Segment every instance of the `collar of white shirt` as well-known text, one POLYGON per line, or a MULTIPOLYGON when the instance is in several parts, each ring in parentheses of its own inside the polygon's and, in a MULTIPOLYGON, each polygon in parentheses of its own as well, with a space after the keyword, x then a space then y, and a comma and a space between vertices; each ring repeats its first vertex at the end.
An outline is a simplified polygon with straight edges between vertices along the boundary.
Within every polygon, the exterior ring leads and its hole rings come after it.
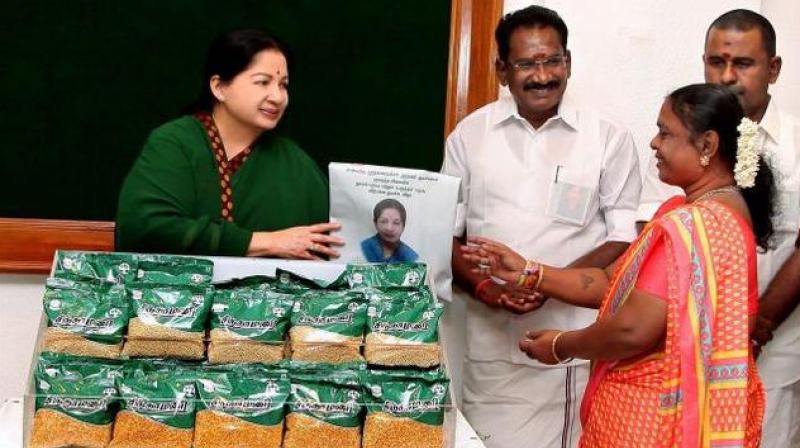
MULTIPOLYGON (((505 96, 498 100, 497 107, 492 111, 491 121, 492 125, 498 125, 511 119, 525 121, 525 119, 519 114, 517 105, 512 96, 505 96)), ((566 124, 572 129, 577 131, 578 127, 578 109, 572 100, 565 94, 559 104, 558 110, 556 115, 548 119, 540 129, 544 128, 552 121, 560 121, 566 124)))
POLYGON ((759 124, 759 127, 765 131, 765 132, 772 141, 776 143, 780 141, 780 118, 779 111, 774 98, 770 98, 766 111, 759 124))

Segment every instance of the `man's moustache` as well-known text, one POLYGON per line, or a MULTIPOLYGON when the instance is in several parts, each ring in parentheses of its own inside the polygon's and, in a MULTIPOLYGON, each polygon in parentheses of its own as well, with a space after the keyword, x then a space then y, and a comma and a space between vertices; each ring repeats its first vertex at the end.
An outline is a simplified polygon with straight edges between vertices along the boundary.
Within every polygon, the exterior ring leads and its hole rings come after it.
POLYGON ((551 81, 543 84, 539 83, 529 83, 524 85, 523 88, 525 91, 532 90, 537 90, 554 89, 560 86, 560 81, 551 81))

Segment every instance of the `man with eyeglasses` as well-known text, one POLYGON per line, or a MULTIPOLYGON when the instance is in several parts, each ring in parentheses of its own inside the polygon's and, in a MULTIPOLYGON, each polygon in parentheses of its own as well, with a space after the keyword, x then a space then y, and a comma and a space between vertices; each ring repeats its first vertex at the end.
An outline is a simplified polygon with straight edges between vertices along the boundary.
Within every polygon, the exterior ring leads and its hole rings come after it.
POLYGON ((578 410, 589 372, 589 362, 573 361, 551 366, 529 359, 517 346, 528 330, 546 328, 576 329, 589 325, 596 318, 596 310, 582 309, 536 296, 522 296, 491 279, 488 275, 471 271, 472 266, 462 257, 461 248, 467 235, 483 236, 504 242, 527 257, 554 266, 607 266, 623 252, 635 235, 635 214, 641 186, 637 154, 631 134, 619 125, 577 103, 565 93, 571 69, 571 56, 567 48, 567 27, 556 12, 536 5, 503 16, 495 32, 499 52, 496 67, 502 84, 508 86, 511 95, 479 109, 461 121, 447 140, 443 172, 463 179, 453 251, 453 268, 457 297, 467 301, 466 330, 467 334, 463 384, 463 412, 490 448, 575 446, 579 436, 578 410))
MULTIPOLYGON (((800 225, 800 120, 782 110, 769 92, 769 86, 778 80, 783 60, 777 55, 775 30, 766 18, 753 11, 739 9, 727 12, 718 17, 707 30, 703 61, 706 82, 729 86, 737 95, 747 117, 759 124, 759 143, 761 151, 766 154, 776 178, 778 209, 773 222, 774 230, 770 250, 758 254, 759 310, 753 336, 756 353, 762 350, 758 360, 758 369, 766 391, 766 408, 763 431, 762 448, 800 447, 800 306, 800 252, 796 247, 800 225)), ((647 176, 639 218, 649 220, 653 204, 675 193, 658 181, 657 173, 650 171, 647 176)))

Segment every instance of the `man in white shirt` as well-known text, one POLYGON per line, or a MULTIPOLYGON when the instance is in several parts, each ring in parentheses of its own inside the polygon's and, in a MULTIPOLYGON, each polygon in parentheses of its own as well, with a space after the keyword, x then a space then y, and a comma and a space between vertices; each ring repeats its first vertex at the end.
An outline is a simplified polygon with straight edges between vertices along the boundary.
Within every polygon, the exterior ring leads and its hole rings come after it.
MULTIPOLYGON (((796 248, 800 219, 800 121, 780 109, 767 90, 779 77, 782 61, 776 54, 775 30, 766 18, 750 10, 733 10, 722 15, 710 25, 706 38, 704 60, 706 82, 728 85, 737 93, 747 117, 759 124, 759 144, 775 175, 778 202, 770 251, 758 254, 758 274, 760 301, 754 341, 763 348, 757 364, 765 387, 767 400, 762 443, 763 448, 800 447, 800 313, 797 306, 800 295, 800 253, 796 248)), ((670 197, 670 191, 662 187, 655 172, 649 172, 638 218, 649 221, 656 202, 670 197)))
POLYGON ((485 435, 488 448, 543 447, 571 447, 576 445, 580 427, 576 418, 590 367, 584 360, 548 367, 528 358, 517 346, 525 331, 538 328, 582 328, 595 320, 596 310, 581 309, 558 302, 520 298, 485 275, 471 273, 471 266, 460 254, 465 235, 484 236, 504 242, 527 257, 554 266, 607 266, 623 252, 635 235, 635 214, 641 186, 637 154, 630 132, 593 111, 582 108, 564 95, 571 66, 566 26, 557 13, 544 7, 532 6, 504 16, 495 32, 498 48, 497 70, 503 85, 508 85, 511 95, 479 109, 464 119, 447 139, 443 173, 462 178, 462 186, 453 255, 453 268, 457 297, 467 302, 466 332, 467 336, 463 383, 463 412, 477 431, 485 435))

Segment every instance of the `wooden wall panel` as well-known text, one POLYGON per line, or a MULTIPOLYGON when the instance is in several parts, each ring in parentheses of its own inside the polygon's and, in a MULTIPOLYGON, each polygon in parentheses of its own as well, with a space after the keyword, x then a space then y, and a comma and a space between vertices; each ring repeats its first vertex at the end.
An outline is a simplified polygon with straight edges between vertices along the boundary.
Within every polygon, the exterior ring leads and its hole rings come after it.
POLYGON ((0 272, 39 273, 47 273, 50 269, 54 253, 58 249, 109 251, 114 250, 114 230, 115 226, 113 222, 21 219, 0 218, 0 272))

